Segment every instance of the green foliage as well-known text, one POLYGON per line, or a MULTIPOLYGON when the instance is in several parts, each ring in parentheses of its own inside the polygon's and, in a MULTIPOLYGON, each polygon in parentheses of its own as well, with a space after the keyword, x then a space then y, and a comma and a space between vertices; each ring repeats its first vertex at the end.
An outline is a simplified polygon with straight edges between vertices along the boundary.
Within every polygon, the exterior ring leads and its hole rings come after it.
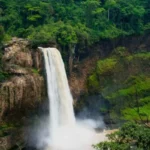
POLYGON ((136 53, 138 54, 131 55, 128 57, 127 58, 128 61, 131 61, 135 60, 140 61, 144 61, 148 60, 146 61, 150 60, 150 53, 136 53))
POLYGON ((73 27, 69 25, 65 25, 63 26, 60 28, 59 28, 57 36, 57 39, 58 43, 64 46, 67 45, 75 45, 77 42, 77 36, 75 31, 73 27))
POLYGON ((92 31, 93 30, 91 30, 88 28, 83 24, 80 23, 76 25, 74 30, 75 30, 78 42, 77 40, 77 42, 80 48, 80 49, 85 48, 85 47, 90 45, 94 43, 96 39, 94 38, 96 37, 92 37, 95 36, 92 31), (92 34, 93 36, 91 36, 92 34))
POLYGON ((143 106, 150 103, 150 96, 146 96, 148 97, 141 98, 140 101, 140 105, 143 106))
POLYGON ((118 47, 112 52, 112 56, 113 54, 115 58, 116 55, 118 57, 122 57, 130 55, 129 54, 128 50, 124 47, 118 47))
POLYGON ((9 78, 11 75, 9 73, 5 72, 2 71, 0 67, 0 82, 2 82, 9 78))
POLYGON ((122 36, 120 35, 124 35, 127 34, 123 31, 117 28, 114 24, 109 24, 111 25, 107 25, 105 29, 104 28, 103 32, 100 32, 100 37, 103 39, 112 39, 122 36))
POLYGON ((123 116, 126 120, 130 120, 133 121, 131 120, 142 121, 148 121, 150 117, 150 108, 149 110, 150 106, 150 103, 147 102, 145 103, 149 103, 148 104, 138 107, 140 108, 136 107, 132 108, 127 108, 123 110, 122 111, 123 116))
MULTIPOLYGON (((3 27, 8 37, 15 36, 28 38, 34 42, 39 43, 44 43, 56 41, 58 42, 62 48, 65 45, 70 46, 67 44, 78 44, 79 51, 83 51, 86 46, 102 39, 110 39, 128 35, 135 34, 143 33, 144 30, 148 30, 150 22, 149 16, 150 12, 149 0, 144 1, 140 0, 132 0, 128 1, 120 0, 71 0, 62 0, 57 1, 51 0, 47 1, 43 0, 30 0, 26 1, 16 0, 0 0, 0 27, 3 27), (41 34, 41 40, 39 39, 41 34), (59 31, 56 33, 55 31, 59 31)), ((0 41, 3 36, 4 35, 0 34, 0 41)))
POLYGON ((94 148, 97 150, 104 150, 108 149, 113 150, 133 150, 131 149, 138 150, 149 150, 150 148, 150 128, 145 127, 144 125, 140 125, 130 122, 131 123, 127 123, 122 126, 119 131, 117 131, 109 135, 108 136, 109 141, 107 142, 102 142, 96 145, 94 145, 94 148))
POLYGON ((108 58, 101 60, 98 61, 95 70, 92 75, 88 78, 88 90, 90 94, 100 93, 105 99, 105 100, 109 102, 111 106, 109 110, 110 116, 113 120, 115 120, 119 118, 126 120, 135 120, 147 122, 149 119, 149 108, 150 84, 150 80, 149 73, 150 75, 149 67, 150 53, 148 52, 141 52, 134 54, 130 55, 130 54, 126 48, 122 47, 118 47, 113 51, 112 55, 108 58), (97 84, 95 84, 95 80, 97 84))
MULTIPOLYGON (((49 23, 51 24, 46 24, 42 26, 37 26, 39 27, 35 28, 32 26, 29 27, 26 31, 26 33, 28 36, 27 38, 33 42, 33 43, 38 44, 43 43, 47 43, 51 41, 51 42, 55 42, 56 40, 56 33, 59 28, 58 24, 54 23, 49 23), (32 33, 29 35, 28 34, 28 33, 32 33)), ((61 24, 61 23, 62 22, 58 23, 61 24)))
POLYGON ((116 63, 117 63, 116 59, 112 58, 108 58, 108 59, 101 60, 97 62, 97 68, 96 68, 98 76, 99 75, 108 75, 112 73, 114 68, 115 68, 116 63))
POLYGON ((4 137, 9 135, 13 132, 11 131, 17 128, 20 127, 20 124, 16 123, 15 124, 9 123, 1 123, 0 126, 0 137, 4 137))
MULTIPOLYGON (((133 96, 137 93, 143 94, 142 93, 144 92, 146 95, 146 92, 150 91, 150 78, 147 78, 135 77, 134 81, 132 82, 134 83, 129 83, 131 84, 127 87, 123 89, 119 90, 115 93, 114 92, 111 96, 111 98, 116 99, 114 98, 124 97, 133 96)), ((131 81, 129 78, 128 80, 131 82, 131 81)))
POLYGON ((2 82, 9 78, 10 76, 11 75, 7 72, 3 71, 2 58, 2 51, 0 47, 0 82, 2 82))
POLYGON ((12 37, 8 34, 5 34, 2 42, 4 44, 11 40, 12 37))
POLYGON ((33 67, 32 72, 35 74, 39 74, 39 70, 38 70, 34 68, 33 67))
POLYGON ((129 144, 120 144, 113 142, 102 142, 104 143, 99 143, 99 144, 92 146, 97 150, 108 150, 106 149, 115 150, 129 150, 130 146, 129 144))
POLYGON ((100 89, 98 78, 97 80, 97 76, 96 73, 92 74, 88 79, 88 88, 91 89, 92 94, 94 91, 95 93, 99 92, 99 87, 100 89))
POLYGON ((4 37, 4 30, 3 26, 0 26, 0 45, 4 37))
POLYGON ((150 23, 149 23, 144 26, 144 30, 149 30, 150 28, 150 23))

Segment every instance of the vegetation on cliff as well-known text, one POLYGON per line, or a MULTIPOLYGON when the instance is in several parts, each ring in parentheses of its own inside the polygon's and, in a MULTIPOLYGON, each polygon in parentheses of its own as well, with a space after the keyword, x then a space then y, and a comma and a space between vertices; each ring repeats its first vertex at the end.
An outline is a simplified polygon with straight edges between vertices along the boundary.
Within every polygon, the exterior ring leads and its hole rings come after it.
POLYGON ((87 86, 88 84, 88 90, 90 95, 97 94, 102 94, 105 99, 105 100, 109 102, 111 106, 111 110, 107 110, 107 108, 105 111, 110 113, 112 118, 118 116, 116 117, 121 118, 127 120, 145 121, 149 121, 150 113, 149 109, 150 105, 150 94, 149 96, 150 88, 150 75, 149 77, 150 72, 149 68, 150 66, 149 62, 150 58, 150 53, 148 52, 140 52, 134 53, 132 54, 128 52, 128 50, 123 47, 117 47, 119 48, 115 49, 109 57, 98 61, 95 70, 91 76, 89 76, 87 86))

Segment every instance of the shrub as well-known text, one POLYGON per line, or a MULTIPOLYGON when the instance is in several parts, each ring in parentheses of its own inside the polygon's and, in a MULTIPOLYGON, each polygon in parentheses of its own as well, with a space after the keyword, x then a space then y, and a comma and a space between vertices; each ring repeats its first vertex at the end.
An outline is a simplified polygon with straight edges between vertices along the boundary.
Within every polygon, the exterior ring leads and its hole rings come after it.
POLYGON ((92 74, 88 79, 88 88, 92 90, 90 91, 93 93, 98 93, 100 89, 100 87, 98 79, 96 73, 92 74))
POLYGON ((93 146, 96 150, 130 150, 149 150, 150 148, 150 128, 148 128, 143 125, 136 124, 132 122, 131 122, 124 124, 120 129, 120 130, 108 135, 107 134, 109 141, 107 142, 102 142, 98 144, 93 146))
POLYGON ((96 69, 98 75, 110 75, 113 71, 114 67, 115 68, 117 61, 116 59, 112 58, 108 58, 103 60, 98 61, 96 69))

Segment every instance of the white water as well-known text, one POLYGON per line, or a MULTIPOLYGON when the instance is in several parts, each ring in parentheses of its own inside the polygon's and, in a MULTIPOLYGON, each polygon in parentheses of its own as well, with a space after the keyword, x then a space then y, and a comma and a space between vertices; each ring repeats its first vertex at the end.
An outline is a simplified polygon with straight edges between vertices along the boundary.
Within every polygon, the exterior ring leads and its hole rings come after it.
MULTIPOLYGON (((91 126, 86 124, 82 122, 78 123, 75 120, 75 118, 73 108, 73 100, 70 92, 69 87, 63 62, 59 51, 55 48, 39 48, 42 50, 44 57, 45 63, 45 67, 47 79, 47 88, 49 103, 49 108, 50 112, 49 117, 49 129, 50 137, 47 137, 46 141, 48 141, 48 150, 90 150, 94 149, 90 145, 97 143, 97 142, 105 140, 105 138, 104 134, 98 134, 93 130, 91 126)), ((92 124, 94 123, 92 120, 92 124)))
POLYGON ((43 51, 45 63, 46 72, 47 80, 47 87, 49 103, 50 117, 50 133, 52 137, 55 133, 58 127, 67 125, 68 126, 73 126, 75 123, 75 118, 73 110, 73 102, 72 97, 70 92, 66 75, 63 61, 59 52, 56 48, 44 48, 43 51))

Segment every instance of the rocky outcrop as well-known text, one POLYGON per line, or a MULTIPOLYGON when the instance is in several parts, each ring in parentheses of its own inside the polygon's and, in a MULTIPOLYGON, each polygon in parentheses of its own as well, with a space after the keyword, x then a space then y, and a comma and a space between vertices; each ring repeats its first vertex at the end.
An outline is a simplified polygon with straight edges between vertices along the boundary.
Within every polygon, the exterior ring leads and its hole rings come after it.
POLYGON ((10 112, 13 111, 21 112, 25 112, 33 108, 38 104, 40 103, 44 95, 43 93, 44 93, 43 89, 44 89, 44 78, 38 75, 30 75, 26 74, 28 75, 19 76, 15 76, 10 79, 2 84, 0 88, 0 107, 1 109, 0 116, 5 116, 5 114, 10 112))
POLYGON ((41 102, 44 99, 45 95, 45 85, 43 76, 41 75, 42 63, 42 57, 40 51, 36 50, 32 50, 28 41, 21 39, 14 38, 13 40, 4 47, 4 54, 2 58, 2 61, 3 71, 8 73, 9 74, 9 78, 5 81, 2 83, 0 83, 0 119, 4 119, 8 116, 12 116, 13 114, 17 112, 20 116, 23 115, 30 110, 36 108, 41 102))
POLYGON ((16 74, 28 74, 28 68, 31 68, 33 65, 32 53, 29 48, 29 43, 27 41, 20 39, 13 39, 9 44, 5 45, 4 52, 4 54, 2 58, 3 68, 3 70, 7 72, 7 73, 16 74))

